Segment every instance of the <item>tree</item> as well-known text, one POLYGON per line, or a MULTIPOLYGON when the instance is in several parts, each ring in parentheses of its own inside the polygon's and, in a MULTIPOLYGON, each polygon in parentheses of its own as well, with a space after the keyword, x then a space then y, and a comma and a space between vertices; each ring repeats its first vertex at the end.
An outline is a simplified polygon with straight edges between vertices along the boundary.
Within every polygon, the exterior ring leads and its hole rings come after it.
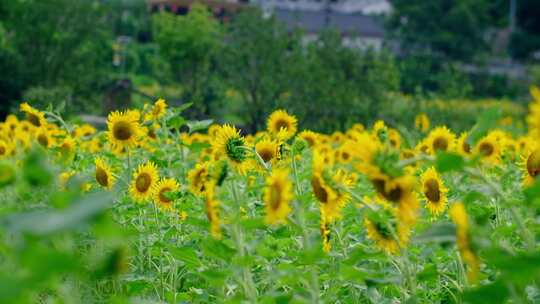
POLYGON ((299 39, 294 35, 289 35, 286 29, 273 18, 264 18, 259 10, 247 10, 236 16, 228 29, 226 39, 227 43, 221 54, 219 65, 225 82, 241 94, 245 103, 241 115, 246 118, 247 127, 252 131, 260 130, 265 127, 265 119, 270 112, 280 105, 280 98, 287 90, 289 83, 288 73, 289 68, 295 60, 299 51, 299 39))
POLYGON ((164 56, 169 63, 170 68, 175 80, 186 84, 186 92, 183 99, 193 102, 196 110, 195 115, 200 116, 207 113, 210 105, 204 102, 206 91, 209 84, 212 59, 221 41, 220 25, 213 17, 205 6, 194 4, 187 16, 179 16, 164 12, 154 15, 152 20, 154 38, 160 49, 160 53, 164 56))
POLYGON ((491 6, 497 4, 498 1, 491 2, 487 0, 442 0, 436 1, 414 0, 391 0, 393 10, 388 22, 388 26, 392 33, 392 37, 400 41, 402 51, 406 54, 427 54, 452 60, 470 60, 488 51, 489 45, 486 39, 486 32, 492 25, 492 13, 491 6))
POLYGON ((291 93, 286 106, 297 114, 304 127, 318 131, 329 131, 339 129, 344 129, 357 122, 367 123, 372 121, 378 116, 380 104, 388 97, 388 93, 398 89, 399 75, 392 56, 385 52, 377 53, 370 50, 360 50, 348 48, 342 45, 340 36, 337 32, 327 31, 317 41, 309 44, 304 52, 304 56, 297 58, 292 66, 293 70, 288 79, 291 87, 291 93))
MULTIPOLYGON (((21 63, 18 67, 13 66, 12 73, 15 82, 21 85, 13 86, 18 92, 10 97, 12 99, 22 96, 23 91, 33 87, 53 88, 57 86, 69 87, 71 91, 76 92, 76 98, 71 105, 74 112, 84 110, 85 100, 96 100, 98 89, 106 83, 110 71, 111 49, 111 34, 108 28, 106 11, 107 5, 94 1, 48 0, 14 0, 0 2, 0 16, 9 39, 12 51, 21 63)), ((2 56, 0 65, 10 64, 11 59, 5 60, 2 56)))

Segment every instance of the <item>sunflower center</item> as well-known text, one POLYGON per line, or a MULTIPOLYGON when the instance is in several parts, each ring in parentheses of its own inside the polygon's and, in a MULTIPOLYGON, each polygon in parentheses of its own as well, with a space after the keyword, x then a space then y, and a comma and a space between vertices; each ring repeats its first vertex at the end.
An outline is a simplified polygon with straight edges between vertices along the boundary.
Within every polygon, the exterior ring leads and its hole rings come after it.
POLYGON ((399 186, 398 186, 387 192, 385 192, 385 197, 390 201, 395 202, 399 202, 402 196, 403 191, 401 187, 399 186))
POLYGON ((487 142, 483 142, 485 143, 481 143, 479 147, 479 150, 482 155, 487 157, 492 155, 494 152, 494 148, 492 144, 487 142))
POLYGON ((326 189, 322 186, 320 179, 320 177, 314 176, 311 181, 313 191, 317 199, 322 203, 327 203, 328 201, 328 193, 326 189))
POLYGON ((114 124, 113 129, 113 134, 116 139, 121 140, 129 140, 132 136, 133 134, 130 123, 125 121, 121 121, 114 124))
POLYGON ((71 150, 71 146, 70 144, 65 142, 65 143, 62 144, 61 149, 64 154, 68 154, 71 150))
POLYGON ((527 171, 531 177, 536 177, 540 172, 540 149, 538 149, 531 153, 527 160, 526 165, 527 171))
POLYGON ((7 151, 6 147, 4 146, 0 146, 0 155, 5 155, 7 151))
POLYGON ((149 174, 147 173, 142 173, 138 175, 135 182, 135 186, 137 190, 138 191, 143 193, 148 191, 151 185, 151 182, 152 180, 149 174))
POLYGON ((159 191, 159 196, 160 202, 167 204, 172 202, 172 199, 169 198, 167 194, 171 192, 171 188, 167 187, 164 188, 159 191))
POLYGON ((273 159, 274 155, 273 150, 272 152, 271 148, 262 148, 264 149, 260 149, 260 151, 257 151, 257 152, 261 158, 262 158, 265 163, 268 162, 273 159))
POLYGON ((276 210, 280 207, 282 199, 282 192, 281 185, 278 183, 274 183, 270 189, 270 206, 272 210, 276 210))
POLYGON ((390 240, 393 239, 391 231, 388 226, 381 223, 377 222, 373 224, 376 230, 381 237, 386 240, 390 240))
POLYGON ((280 119, 275 122, 275 124, 276 130, 280 131, 283 127, 286 131, 287 130, 289 129, 289 125, 288 121, 283 119, 280 119))
POLYGON ((96 180, 101 186, 106 187, 109 185, 109 178, 107 173, 103 168, 99 167, 96 170, 95 176, 96 180))
POLYGON ((440 200, 440 194, 439 183, 434 179, 428 179, 424 184, 424 193, 427 198, 430 202, 439 202, 440 200))
POLYGON ((342 152, 342 158, 344 161, 348 161, 350 158, 350 154, 347 152, 342 152))
POLYGON ((157 136, 154 129, 150 129, 148 132, 148 136, 153 139, 156 139, 157 137, 157 136))
POLYGON ((36 115, 31 113, 27 113, 27 120, 32 124, 37 127, 40 127, 41 125, 41 123, 39 117, 36 115))
POLYGON ((446 151, 448 147, 448 142, 445 138, 441 137, 437 137, 434 141, 433 143, 433 147, 435 151, 442 150, 442 151, 446 151))
POLYGON ((463 150, 467 153, 470 153, 471 149, 471 148, 470 144, 465 141, 464 141, 462 145, 463 150))
POLYGON ((37 139, 40 144, 45 147, 48 147, 49 141, 49 140, 47 136, 43 134, 40 134, 37 139))
POLYGON ((309 136, 307 136, 303 138, 308 144, 310 147, 314 145, 315 143, 315 139, 309 136))

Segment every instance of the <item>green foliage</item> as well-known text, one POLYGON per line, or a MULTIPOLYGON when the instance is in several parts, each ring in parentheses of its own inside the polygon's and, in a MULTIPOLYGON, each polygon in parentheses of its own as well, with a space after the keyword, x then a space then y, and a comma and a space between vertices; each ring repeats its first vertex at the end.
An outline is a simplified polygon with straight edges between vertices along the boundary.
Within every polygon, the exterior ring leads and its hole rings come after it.
POLYGON ((205 95, 209 89, 207 88, 210 84, 210 76, 211 60, 221 41, 220 27, 207 8, 201 5, 195 4, 186 16, 178 16, 165 12, 154 15, 152 19, 155 42, 159 45, 160 52, 168 62, 172 73, 177 81, 184 82, 189 92, 183 96, 185 100, 193 101, 197 116, 207 112, 210 105, 206 103, 205 95))
POLYGON ((434 55, 439 57, 462 60, 470 59, 487 51, 488 45, 485 39, 485 33, 490 24, 489 7, 489 1, 483 0, 446 0, 442 1, 402 0, 392 0, 393 12, 388 23, 395 35, 403 44, 403 49, 415 53, 420 53, 434 55))

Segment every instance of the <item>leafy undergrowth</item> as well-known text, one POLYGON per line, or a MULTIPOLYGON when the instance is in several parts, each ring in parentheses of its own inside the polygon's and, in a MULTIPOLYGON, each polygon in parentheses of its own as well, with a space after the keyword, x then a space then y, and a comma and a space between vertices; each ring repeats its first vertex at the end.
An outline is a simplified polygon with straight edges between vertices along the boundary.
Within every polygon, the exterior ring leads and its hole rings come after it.
POLYGON ((540 152, 538 148, 540 95, 535 88, 528 118, 529 134, 512 134, 499 125, 498 111, 486 111, 471 130, 458 136, 444 126, 430 128, 426 115, 417 115, 417 130, 396 130, 379 121, 370 128, 357 124, 346 131, 327 135, 298 129, 295 117, 280 109, 268 118, 268 130, 244 136, 234 126, 184 120, 181 113, 187 106, 172 109, 163 99, 142 109, 109 113, 107 129, 99 132, 93 126, 69 124, 55 110, 41 111, 22 103, 20 116, 11 115, 0 126, 0 303, 231 303, 250 302, 273 303, 470 303, 533 302, 539 300, 540 255, 538 251, 538 218, 540 186, 534 179, 540 171, 540 152))

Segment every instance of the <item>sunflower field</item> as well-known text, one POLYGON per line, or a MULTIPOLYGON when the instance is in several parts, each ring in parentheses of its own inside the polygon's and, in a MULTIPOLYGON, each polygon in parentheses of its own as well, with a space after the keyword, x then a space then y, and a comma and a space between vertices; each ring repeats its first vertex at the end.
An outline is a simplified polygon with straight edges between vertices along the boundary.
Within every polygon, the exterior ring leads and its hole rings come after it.
POLYGON ((0 125, 0 303, 506 303, 540 302, 540 184, 535 181, 540 171, 540 90, 532 86, 526 130, 511 128, 512 122, 502 123, 498 110, 484 110, 471 130, 458 134, 443 125, 431 127, 428 115, 419 113, 414 121, 416 129, 402 132, 381 120, 369 127, 358 123, 347 130, 324 134, 299 129, 296 117, 285 110, 278 109, 267 118, 267 129, 254 134, 244 134, 233 125, 185 119, 181 114, 190 104, 172 108, 163 98, 142 108, 111 112, 103 130, 72 120, 64 120, 56 109, 37 109, 25 102, 0 125))

